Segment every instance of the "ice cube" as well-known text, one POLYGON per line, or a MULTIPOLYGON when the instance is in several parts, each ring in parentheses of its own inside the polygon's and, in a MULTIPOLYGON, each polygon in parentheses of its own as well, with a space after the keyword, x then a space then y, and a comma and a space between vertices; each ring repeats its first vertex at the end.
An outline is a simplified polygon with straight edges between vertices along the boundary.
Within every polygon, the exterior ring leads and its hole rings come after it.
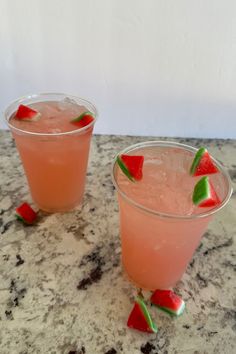
POLYGON ((56 104, 51 103, 49 104, 44 103, 44 104, 40 106, 40 110, 39 110, 45 118, 51 118, 57 115, 59 111, 59 110, 56 104))
POLYGON ((145 156, 145 164, 161 165, 163 162, 160 158, 156 158, 150 157, 152 158, 146 158, 145 156))
POLYGON ((65 97, 64 99, 58 102, 58 108, 60 111, 64 111, 69 109, 70 110, 74 108, 74 109, 78 110, 79 106, 80 107, 75 100, 68 97, 65 97))

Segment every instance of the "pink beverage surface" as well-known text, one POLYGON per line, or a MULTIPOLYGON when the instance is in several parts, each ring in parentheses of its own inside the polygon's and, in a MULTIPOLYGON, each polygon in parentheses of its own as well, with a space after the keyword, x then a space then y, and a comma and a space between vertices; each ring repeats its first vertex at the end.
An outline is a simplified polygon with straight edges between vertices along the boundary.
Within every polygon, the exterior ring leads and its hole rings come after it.
MULTIPOLYGON (((77 132, 61 135, 36 135, 20 133, 13 129, 13 133, 19 153, 21 157, 28 181, 33 199, 40 208, 49 212, 69 210, 81 202, 84 190, 91 134, 92 134, 93 126, 81 132, 77 132)), ((78 117, 83 112, 88 110, 85 107, 77 105, 75 101, 68 99, 58 102, 40 102, 29 105, 32 108, 41 113, 41 117, 37 122, 16 120, 13 115, 10 119, 10 124, 19 129, 30 132, 53 134, 78 130, 77 126, 71 123, 71 119, 78 117)))
MULTIPOLYGON (((204 217, 196 219, 188 219, 161 217, 144 211, 128 202, 123 196, 119 193, 120 219, 120 226, 122 246, 122 256, 123 264, 129 276, 137 285, 147 289, 166 288, 173 286, 180 279, 186 268, 207 227, 211 217, 204 217)), ((144 155, 143 177, 141 181, 133 183, 117 167, 117 181, 120 189, 132 200, 144 206, 157 212, 183 216, 202 213, 206 211, 193 205, 192 200, 192 194, 194 186, 200 177, 193 177, 188 173, 194 156, 192 152, 174 147, 147 147, 132 151, 130 155, 144 155)), ((226 193, 223 174, 218 173, 210 177, 221 200, 226 193)))

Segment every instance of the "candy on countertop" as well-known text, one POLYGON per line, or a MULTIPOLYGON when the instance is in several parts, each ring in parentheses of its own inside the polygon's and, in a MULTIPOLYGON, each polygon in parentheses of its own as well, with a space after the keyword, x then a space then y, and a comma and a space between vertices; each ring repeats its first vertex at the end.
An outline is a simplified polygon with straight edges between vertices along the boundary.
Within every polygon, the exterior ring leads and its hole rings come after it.
POLYGON ((156 289, 153 293, 151 297, 151 303, 153 304, 162 310, 172 315, 177 316, 181 315, 183 312, 185 308, 185 302, 177 295, 172 291, 170 290, 162 290, 156 289))
POLYGON ((134 307, 133 308, 130 314, 127 322, 127 326, 134 329, 144 332, 153 333, 157 333, 158 330, 155 324, 154 324, 145 304, 144 300, 139 296, 138 296, 135 301, 134 307))
POLYGON ((35 222, 37 218, 37 214, 31 207, 28 203, 25 202, 20 205, 20 206, 16 208, 16 216, 18 219, 26 224, 30 225, 34 223, 35 222))

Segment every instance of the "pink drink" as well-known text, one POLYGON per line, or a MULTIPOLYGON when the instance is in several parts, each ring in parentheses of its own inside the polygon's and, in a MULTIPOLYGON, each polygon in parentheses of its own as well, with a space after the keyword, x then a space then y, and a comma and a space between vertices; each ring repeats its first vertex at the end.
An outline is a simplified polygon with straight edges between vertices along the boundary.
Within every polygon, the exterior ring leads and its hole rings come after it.
POLYGON ((143 175, 142 180, 134 183, 129 180, 115 163, 113 180, 118 192, 118 197, 120 212, 120 230, 122 246, 122 257, 123 265, 131 280, 141 287, 152 290, 158 288, 168 288, 174 286, 183 274, 208 225, 214 213, 225 205, 231 196, 231 189, 229 176, 219 163, 214 161, 221 172, 210 176, 216 191, 222 201, 221 205, 213 209, 195 207, 192 202, 192 194, 194 186, 200 177, 191 177, 189 171, 196 149, 184 145, 166 142, 151 142, 134 145, 121 153, 144 156, 143 175))
POLYGON ((82 201, 84 191, 89 150, 91 137, 95 120, 86 126, 81 128, 71 123, 72 119, 78 117, 83 111, 89 111, 96 115, 96 109, 87 101, 74 97, 69 98, 62 94, 43 94, 41 95, 28 97, 13 103, 6 111, 6 117, 13 134, 26 174, 31 193, 33 199, 40 209, 50 212, 65 211, 72 209, 82 201), (14 116, 19 104, 24 104, 36 110, 41 113, 41 118, 37 121, 22 121, 15 118, 14 116))

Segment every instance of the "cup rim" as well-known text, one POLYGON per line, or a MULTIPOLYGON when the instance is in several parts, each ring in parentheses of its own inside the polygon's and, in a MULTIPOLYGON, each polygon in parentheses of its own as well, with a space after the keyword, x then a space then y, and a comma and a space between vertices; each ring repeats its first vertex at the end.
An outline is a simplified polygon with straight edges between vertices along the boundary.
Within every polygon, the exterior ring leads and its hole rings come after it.
POLYGON ((61 92, 41 92, 43 93, 38 93, 26 95, 20 97, 10 102, 4 110, 4 119, 6 123, 10 129, 19 133, 32 136, 46 136, 55 137, 69 135, 77 134, 81 134, 85 131, 86 131, 93 126, 97 120, 98 116, 98 111, 94 104, 89 101, 86 99, 74 95, 68 94, 61 92), (46 101, 43 97, 45 97, 46 96, 60 96, 65 98, 67 97, 69 98, 78 100, 86 106, 86 105, 90 106, 93 110, 94 116, 94 120, 84 127, 73 130, 67 132, 55 133, 48 133, 32 132, 22 129, 16 127, 9 122, 11 115, 8 116, 8 112, 11 108, 13 105, 20 104, 26 101, 26 100, 35 99, 42 97, 42 99, 42 102, 46 101))
POLYGON ((181 215, 169 213, 160 212, 156 210, 146 207, 130 198, 126 193, 122 191, 118 184, 116 180, 115 173, 116 161, 117 157, 121 155, 132 151, 142 147, 160 146, 167 147, 177 147, 185 149, 189 151, 194 152, 198 151, 198 149, 189 145, 176 142, 172 141, 152 140, 134 144, 127 147, 118 153, 117 153, 112 162, 112 181, 118 193, 128 202, 135 207, 141 210, 150 214, 164 218, 168 218, 180 220, 192 220, 210 216, 223 208, 228 202, 232 194, 233 190, 231 180, 229 174, 219 161, 211 156, 212 159, 218 168, 225 177, 227 181, 228 185, 228 191, 226 195, 221 204, 205 212, 197 214, 185 215, 181 215))

